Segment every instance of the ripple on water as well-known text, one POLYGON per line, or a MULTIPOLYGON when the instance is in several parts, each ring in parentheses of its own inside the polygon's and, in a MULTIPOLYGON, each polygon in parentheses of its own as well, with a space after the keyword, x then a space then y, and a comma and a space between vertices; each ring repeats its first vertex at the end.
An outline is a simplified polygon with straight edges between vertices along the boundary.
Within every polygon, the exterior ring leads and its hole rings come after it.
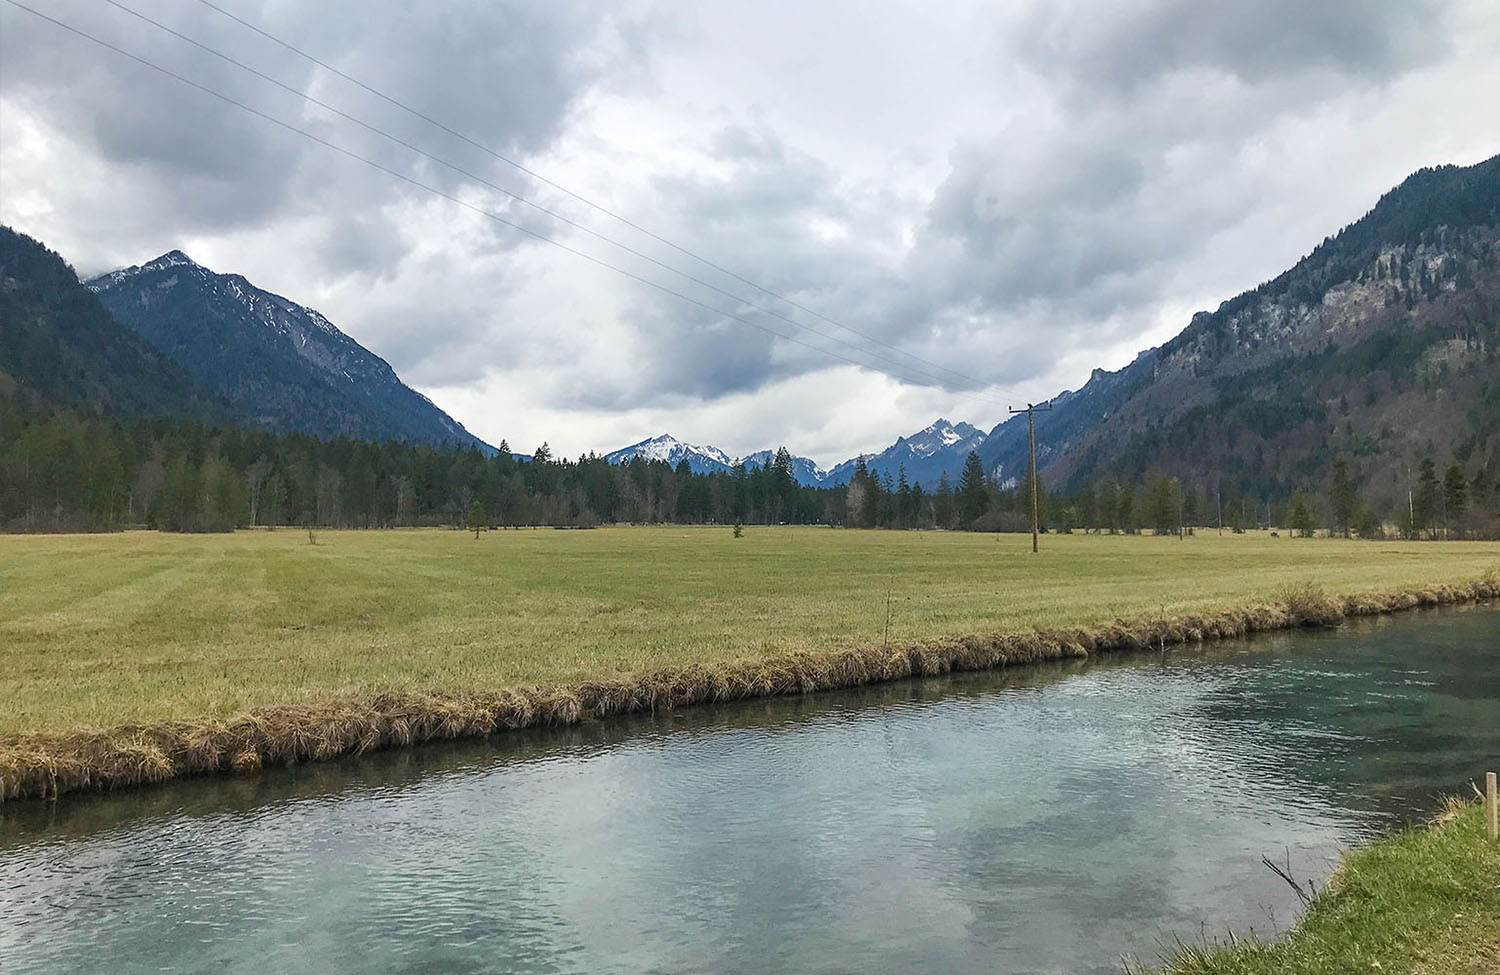
POLYGON ((1325 877, 1340 849, 1388 823, 1427 811, 1437 792, 1465 781, 1491 745, 1475 729, 1500 725, 1500 615, 1447 613, 1309 638, 1282 636, 1204 650, 918 681, 799 699, 758 702, 378 755, 262 775, 258 780, 184 782, 130 796, 62 803, 50 817, 6 810, 0 824, 0 953, 8 972, 161 971, 659 971, 892 970, 1117 972, 1121 954, 1154 957, 1158 945, 1210 932, 1273 933, 1292 919, 1292 893, 1259 863, 1262 855, 1290 863, 1296 877, 1325 877))

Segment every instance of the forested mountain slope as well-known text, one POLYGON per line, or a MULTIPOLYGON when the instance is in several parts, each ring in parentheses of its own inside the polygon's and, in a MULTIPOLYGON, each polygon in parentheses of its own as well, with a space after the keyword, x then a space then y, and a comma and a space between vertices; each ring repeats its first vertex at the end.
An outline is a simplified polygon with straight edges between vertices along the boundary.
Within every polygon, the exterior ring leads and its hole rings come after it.
MULTIPOLYGON (((1360 489, 1380 505, 1404 498, 1421 457, 1491 470, 1500 465, 1500 156, 1474 166, 1422 169, 1382 198, 1368 215, 1321 243, 1309 256, 1279 277, 1197 316, 1180 335, 1116 374, 1101 374, 1037 421, 1043 481, 1054 488, 1075 489, 1099 476, 1135 483, 1153 470, 1175 475, 1203 493, 1221 483, 1262 498, 1320 483, 1335 457, 1345 457, 1360 489)), ((1003 474, 1018 474, 1015 456, 994 451, 987 460, 1004 464, 1003 474)), ((1024 423, 1008 425, 1024 441, 1024 423)))
POLYGON ((29 409, 72 409, 86 412, 141 416, 172 416, 214 421, 228 414, 226 408, 167 356, 115 320, 58 254, 28 236, 0 226, 0 399, 10 399, 29 409))
POLYGON ((376 441, 391 440, 469 445, 491 450, 424 396, 406 386, 387 363, 344 334, 319 313, 255 286, 239 275, 218 274, 193 262, 178 250, 147 263, 90 279, 88 286, 117 318, 230 403, 238 422, 280 432, 299 432, 321 437, 350 436, 376 441))

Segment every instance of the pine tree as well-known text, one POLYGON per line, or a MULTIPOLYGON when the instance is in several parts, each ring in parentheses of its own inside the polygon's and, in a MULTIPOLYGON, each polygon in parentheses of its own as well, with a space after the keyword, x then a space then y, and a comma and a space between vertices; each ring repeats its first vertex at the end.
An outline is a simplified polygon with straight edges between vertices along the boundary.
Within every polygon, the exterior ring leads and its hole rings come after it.
POLYGON ((1128 481, 1120 485, 1117 497, 1116 513, 1122 532, 1129 534, 1135 533, 1139 524, 1135 507, 1135 485, 1128 481))
POLYGON ((1097 498, 1093 485, 1087 485, 1077 498, 1076 507, 1077 519, 1086 533, 1099 527, 1097 511, 1097 498))
POLYGON ((480 500, 476 499, 470 505, 467 517, 467 528, 473 532, 477 540, 481 532, 488 527, 488 518, 484 506, 480 500))
POLYGON ((1179 532, 1184 531, 1188 534, 1192 534, 1200 518, 1200 501, 1195 491, 1190 489, 1181 492, 1179 532))
POLYGON ((1353 523, 1358 504, 1358 500, 1350 480, 1347 463, 1341 458, 1334 462, 1330 471, 1329 480, 1328 498, 1335 528, 1348 538, 1353 523))
POLYGON ((1146 499, 1147 517, 1156 535, 1175 534, 1179 523, 1179 509, 1178 505, 1179 485, 1176 478, 1158 474, 1148 485, 1146 499))
POLYGON ((907 479, 904 464, 898 468, 898 473, 895 496, 896 500, 896 517, 900 528, 911 528, 915 518, 913 498, 910 485, 907 479))
POLYGON ((956 499, 958 517, 965 527, 971 526, 986 513, 989 505, 989 495, 982 463, 972 450, 968 455, 961 473, 956 499))
POLYGON ((772 492, 775 496, 776 516, 774 520, 782 521, 794 506, 798 485, 793 472, 791 455, 784 445, 777 450, 772 463, 772 492))
POLYGON ((1296 489, 1292 494, 1288 519, 1289 526, 1296 535, 1305 538, 1313 537, 1315 533, 1315 524, 1307 494, 1300 489, 1296 489))
POLYGON ((1415 535, 1430 531, 1435 525, 1440 497, 1438 480, 1435 471, 1435 465, 1430 458, 1424 458, 1420 464, 1417 483, 1412 500, 1412 518, 1411 533, 1415 535))
POLYGON ((1457 528, 1461 534, 1465 524, 1465 517, 1468 506, 1468 495, 1466 477, 1461 465, 1455 461, 1448 468, 1445 474, 1443 486, 1444 512, 1444 529, 1457 528))
POLYGON ((1119 513, 1119 493, 1117 485, 1111 481, 1101 481, 1096 488, 1097 507, 1099 514, 1099 526, 1101 530, 1107 530, 1111 535, 1122 529, 1119 513))
POLYGON ((941 528, 952 528, 955 511, 954 497, 951 479, 946 471, 940 475, 937 485, 936 494, 933 501, 934 509, 934 516, 937 526, 941 528))

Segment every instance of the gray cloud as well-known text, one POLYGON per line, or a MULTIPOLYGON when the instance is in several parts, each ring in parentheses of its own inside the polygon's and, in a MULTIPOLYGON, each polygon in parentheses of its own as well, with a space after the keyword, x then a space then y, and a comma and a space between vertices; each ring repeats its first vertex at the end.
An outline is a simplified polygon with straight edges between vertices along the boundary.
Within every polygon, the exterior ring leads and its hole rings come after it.
MULTIPOLYGON (((803 313, 630 230, 193 4, 126 0, 148 14, 466 169, 842 342, 803 331, 798 338, 902 379, 859 381, 836 360, 654 291, 350 161, 5 7, 0 42, 0 217, 44 238, 86 271, 142 260, 173 246, 321 309, 415 383, 478 406, 464 420, 488 438, 606 449, 617 431, 601 417, 641 416, 688 436, 694 420, 730 408, 751 419, 734 451, 782 441, 788 412, 762 400, 796 388, 798 429, 845 457, 927 424, 938 409, 987 425, 999 419, 965 394, 1041 396, 1154 339, 1192 310, 1275 273, 1417 165, 1478 159, 1500 138, 1472 122, 1500 110, 1477 83, 1500 36, 1480 3, 1131 0, 1123 3, 1037 2, 1005 10, 974 1, 925 12, 897 3, 835 5, 811 12, 772 0, 764 6, 505 2, 248 4, 233 9, 359 77, 752 280, 852 326, 896 351, 803 313), (910 405, 863 413, 894 425, 876 438, 840 397, 897 395, 910 405), (1466 112, 1451 107, 1455 89, 1473 96, 1466 112)), ((451 194, 708 303, 786 332, 790 326, 627 255, 93 2, 57 0, 46 11, 451 194)))
POLYGON ((1113 5, 1055 2, 1035 4, 1011 37, 1007 50, 1037 72, 1069 84, 1127 94, 1170 73, 1194 70, 1225 74, 1252 85, 1310 73, 1337 73, 1378 82, 1439 56, 1447 46, 1444 4, 1427 0, 1373 4, 1357 0, 1229 0, 1210 4, 1192 0, 1127 0, 1113 5))

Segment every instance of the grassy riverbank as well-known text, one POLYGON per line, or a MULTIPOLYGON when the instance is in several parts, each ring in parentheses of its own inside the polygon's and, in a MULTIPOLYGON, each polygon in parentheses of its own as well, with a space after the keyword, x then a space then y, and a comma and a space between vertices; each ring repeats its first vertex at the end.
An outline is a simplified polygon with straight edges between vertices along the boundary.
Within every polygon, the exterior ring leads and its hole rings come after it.
POLYGON ((198 537, 139 533, 110 536, 0 537, 0 677, 9 698, 0 715, 0 795, 157 780, 186 772, 322 757, 360 749, 679 704, 803 691, 1276 628, 1302 618, 1283 598, 1288 589, 1313 582, 1335 597, 1310 608, 1313 618, 1457 601, 1500 591, 1500 580, 1475 590, 1466 584, 1500 565, 1500 544, 1370 543, 1207 534, 1192 538, 1065 536, 1048 538, 1043 556, 1031 556, 1028 537, 752 527, 741 540, 715 528, 616 528, 591 531, 446 532, 319 532, 316 546, 295 530, 198 537))
POLYGON ((1209 950, 1189 949, 1167 966, 1164 975, 1319 975, 1374 972, 1408 975, 1492 975, 1500 971, 1500 844, 1485 839, 1482 806, 1471 804, 1454 809, 1431 827, 1402 831, 1351 854, 1296 928, 1285 938, 1271 944, 1245 944, 1209 950))

